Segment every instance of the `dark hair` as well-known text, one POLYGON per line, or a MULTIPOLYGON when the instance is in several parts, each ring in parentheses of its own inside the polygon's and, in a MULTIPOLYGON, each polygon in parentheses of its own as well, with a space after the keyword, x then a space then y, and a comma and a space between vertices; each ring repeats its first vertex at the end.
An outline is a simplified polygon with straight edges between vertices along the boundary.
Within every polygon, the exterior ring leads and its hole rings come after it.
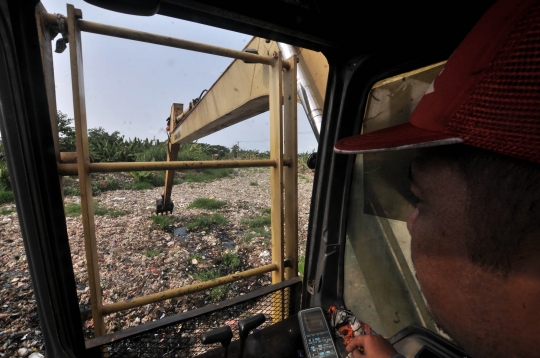
POLYGON ((524 251, 530 249, 530 242, 535 249, 540 251, 540 237, 534 237, 534 234, 540 234, 540 165, 470 146, 459 144, 424 149, 421 155, 428 159, 436 159, 458 171, 467 184, 469 200, 465 209, 469 222, 476 235, 466 239, 467 252, 471 261, 484 267, 501 272, 505 275, 522 264, 524 251))

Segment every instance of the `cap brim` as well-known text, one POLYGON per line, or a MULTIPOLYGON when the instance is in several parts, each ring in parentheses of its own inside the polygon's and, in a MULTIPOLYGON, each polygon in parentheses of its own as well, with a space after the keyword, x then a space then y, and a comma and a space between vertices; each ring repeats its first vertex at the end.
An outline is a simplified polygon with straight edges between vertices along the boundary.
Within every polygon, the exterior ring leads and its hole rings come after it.
POLYGON ((409 123, 403 124, 360 135, 343 138, 336 143, 334 148, 335 152, 345 154, 358 154, 385 151, 409 149, 463 143, 462 139, 441 133, 429 131, 416 127, 409 123))

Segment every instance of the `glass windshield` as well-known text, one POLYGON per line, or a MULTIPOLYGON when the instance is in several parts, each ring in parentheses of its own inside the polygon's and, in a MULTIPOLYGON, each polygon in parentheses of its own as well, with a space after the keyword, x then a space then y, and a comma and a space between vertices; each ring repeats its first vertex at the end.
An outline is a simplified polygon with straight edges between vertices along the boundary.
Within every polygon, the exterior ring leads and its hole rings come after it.
MULTIPOLYGON (((436 331, 435 326, 429 317, 425 302, 415 277, 410 252, 410 236, 406 227, 406 219, 413 210, 408 176, 410 163, 416 152, 415 150, 403 150, 360 155, 356 156, 349 206, 345 255, 344 281, 344 299, 346 306, 361 320, 371 325, 376 332, 386 336, 392 336, 403 328, 412 325, 419 325, 436 331)), ((435 77, 442 70, 443 62, 378 82, 370 92, 365 114, 362 131, 366 133, 407 122, 412 111, 435 77)))

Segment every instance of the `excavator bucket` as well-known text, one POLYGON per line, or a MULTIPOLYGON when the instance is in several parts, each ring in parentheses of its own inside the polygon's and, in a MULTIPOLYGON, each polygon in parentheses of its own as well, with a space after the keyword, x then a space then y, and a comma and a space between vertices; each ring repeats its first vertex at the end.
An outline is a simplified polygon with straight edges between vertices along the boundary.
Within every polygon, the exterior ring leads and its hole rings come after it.
POLYGON ((156 200, 156 213, 157 215, 170 213, 171 215, 174 208, 174 204, 172 200, 170 200, 167 202, 165 202, 164 197, 162 194, 162 198, 156 200))

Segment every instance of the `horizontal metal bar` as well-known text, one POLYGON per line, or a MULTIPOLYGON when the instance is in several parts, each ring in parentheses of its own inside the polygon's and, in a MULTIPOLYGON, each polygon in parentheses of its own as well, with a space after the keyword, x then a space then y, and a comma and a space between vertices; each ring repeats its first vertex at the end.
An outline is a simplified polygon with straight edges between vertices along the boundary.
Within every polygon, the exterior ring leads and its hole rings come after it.
MULTIPOLYGON (((84 322, 89 320, 92 319, 92 313, 91 309, 88 309, 80 311, 81 321, 84 322)), ((284 259, 284 266, 287 267, 291 267, 291 261, 290 259, 286 259, 285 261, 284 259)), ((282 287, 278 285, 271 285, 271 287, 277 286, 275 287, 282 287)), ((288 282, 293 282, 294 279, 290 280, 286 281, 288 282)), ((275 288, 274 291, 277 290, 280 288, 275 288)), ((273 292, 273 291, 269 291, 269 292, 273 292)))
POLYGON ((216 304, 210 304, 200 308, 177 314, 144 324, 108 334, 98 337, 86 340, 86 349, 90 349, 96 347, 115 342, 157 329, 179 323, 207 314, 222 310, 253 299, 258 298, 285 288, 294 286, 302 283, 301 278, 294 278, 280 283, 267 286, 255 291, 220 302, 216 304))
MULTIPOLYGON (((84 322, 89 320, 92 319, 92 313, 91 309, 87 309, 80 311, 80 313, 81 321, 84 322)), ((291 261, 290 259, 286 259, 285 261, 284 259, 284 266, 287 267, 291 267, 291 261)), ((278 285, 271 285, 272 287, 276 286, 277 287, 281 287, 278 285)), ((291 280, 286 281, 288 282, 292 282, 295 278, 291 280)), ((278 288, 276 288, 274 291, 280 289, 278 288)), ((269 291, 269 292, 273 292, 273 291, 269 291)))
MULTIPOLYGON (((170 47, 210 54, 225 57, 237 59, 252 63, 260 63, 268 65, 273 65, 274 61, 273 57, 268 57, 230 49, 222 47, 211 45, 160 35, 108 25, 93 22, 84 20, 78 20, 78 24, 81 31, 108 36, 121 38, 170 47)), ((48 14, 46 18, 47 24, 56 24, 57 20, 56 15, 52 14, 48 14)), ((289 68, 287 63, 284 67, 289 68)))
POLYGON ((276 264, 271 264, 222 277, 209 281, 190 285, 153 294, 102 306, 102 312, 103 316, 128 309, 142 306, 148 304, 162 301, 184 295, 201 291, 218 286, 230 283, 269 272, 275 271, 279 268, 276 264))
MULTIPOLYGON (((275 167, 278 162, 272 158, 267 160, 242 160, 204 161, 186 161, 164 162, 127 162, 105 163, 89 163, 89 173, 114 172, 145 171, 173 170, 192 169, 219 168, 231 168, 254 167, 275 167)), ((58 163, 58 170, 60 175, 78 175, 76 164, 70 164, 58 163)), ((292 160, 288 159, 283 162, 285 166, 289 166, 292 160)))

